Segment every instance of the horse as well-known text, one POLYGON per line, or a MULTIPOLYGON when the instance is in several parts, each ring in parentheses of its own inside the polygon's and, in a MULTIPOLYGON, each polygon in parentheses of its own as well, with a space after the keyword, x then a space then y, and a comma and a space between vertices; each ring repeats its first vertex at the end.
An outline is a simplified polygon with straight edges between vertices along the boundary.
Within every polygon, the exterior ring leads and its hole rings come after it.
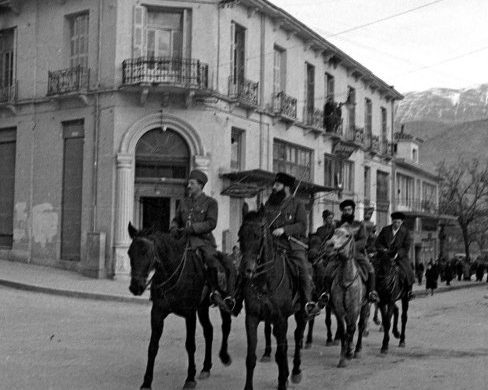
POLYGON ((327 244, 326 249, 327 256, 336 256, 340 264, 332 283, 331 294, 331 300, 332 308, 337 320, 338 331, 341 336, 341 352, 338 367, 346 367, 346 359, 359 358, 361 354, 363 333, 366 327, 366 323, 370 313, 370 306, 366 296, 366 286, 360 275, 358 268, 354 260, 355 252, 355 245, 354 236, 346 224, 335 230, 334 234, 327 244), (354 353, 352 353, 352 346, 354 334, 358 323, 359 317, 358 335, 354 353))
POLYGON ((246 374, 245 390, 253 390, 253 376, 256 363, 257 327, 261 321, 268 321, 273 327, 273 331, 277 344, 275 359, 278 366, 278 390, 286 390, 289 371, 287 353, 287 339, 288 317, 294 315, 297 325, 295 332, 295 349, 291 379, 293 383, 299 383, 302 377, 301 364, 301 351, 306 320, 305 313, 301 310, 296 277, 292 273, 293 265, 288 262, 284 248, 279 247, 279 242, 274 241, 264 215, 261 211, 251 211, 245 215, 239 231, 239 239, 242 256, 241 264, 242 276, 245 280, 243 291, 246 310, 245 324, 247 339, 246 374))
MULTIPOLYGON (((203 263, 194 251, 190 251, 185 239, 177 240, 167 233, 143 231, 139 231, 129 223, 128 231, 132 241, 128 251, 131 268, 131 278, 129 290, 136 296, 140 296, 150 284, 152 305, 151 314, 151 335, 148 351, 148 358, 143 383, 140 389, 151 389, 155 359, 159 348, 159 341, 162 335, 165 319, 169 314, 173 313, 184 318, 186 325, 186 340, 185 345, 188 356, 188 365, 187 376, 183 388, 188 390, 196 387, 196 369, 194 356, 196 348, 195 342, 196 320, 197 314, 202 327, 205 340, 205 357, 199 379, 208 379, 212 365, 212 350, 213 328, 209 318, 209 310, 210 302, 203 263), (153 278, 148 281, 148 275, 154 270, 153 278)), ((231 315, 221 310, 222 326, 222 342, 219 354, 220 359, 225 366, 230 365, 232 360, 228 352, 228 338, 231 327, 231 315)))
POLYGON ((382 318, 382 323, 384 335, 381 349, 381 353, 386 354, 388 351, 390 337, 389 333, 391 325, 391 319, 394 315, 393 336, 400 339, 399 344, 401 348, 405 347, 405 332, 408 315, 409 302, 408 295, 408 288, 405 278, 402 277, 400 270, 394 259, 382 253, 379 253, 380 261, 376 262, 376 267, 377 281, 376 285, 379 298, 378 306, 380 310, 382 318), (395 301, 401 300, 402 305, 401 324, 401 333, 399 333, 397 328, 399 311, 395 301))

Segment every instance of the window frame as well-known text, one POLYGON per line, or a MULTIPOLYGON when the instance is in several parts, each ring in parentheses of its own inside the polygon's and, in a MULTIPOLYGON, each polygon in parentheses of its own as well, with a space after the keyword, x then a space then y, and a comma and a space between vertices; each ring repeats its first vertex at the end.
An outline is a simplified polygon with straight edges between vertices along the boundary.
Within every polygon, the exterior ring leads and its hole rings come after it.
POLYGON ((89 49, 90 25, 89 10, 84 11, 66 16, 68 24, 68 45, 69 49, 68 56, 68 64, 69 68, 75 68, 79 66, 87 70, 89 63, 89 49), (80 51, 81 42, 83 39, 83 51, 80 51), (84 31, 80 32, 79 29, 83 25, 84 31), (80 19, 85 19, 82 24, 80 19))
POLYGON ((235 127, 231 127, 231 151, 230 166, 231 170, 235 170, 239 171, 244 169, 245 162, 244 155, 245 130, 235 127), (238 160, 233 160, 233 151, 232 146, 233 142, 232 141, 235 136, 238 144, 237 147, 237 159, 238 160), (234 162, 235 161, 235 165, 234 162))
POLYGON ((306 181, 313 181, 313 172, 314 150, 303 146, 292 143, 277 138, 273 138, 273 172, 285 172, 294 176, 297 178, 302 178, 306 181), (308 175, 304 175, 304 168, 308 171, 308 175), (283 156, 285 158, 279 158, 279 156, 283 156))
POLYGON ((342 191, 346 193, 354 193, 354 189, 355 167, 354 161, 347 159, 341 158, 332 154, 324 153, 324 186, 332 186, 336 188, 341 184, 342 186, 342 191), (348 179, 349 179, 348 183, 345 183, 346 171, 346 167, 348 167, 350 172, 348 179), (328 173, 332 173, 333 174, 328 177, 328 173), (329 169, 325 168, 329 166, 329 169))

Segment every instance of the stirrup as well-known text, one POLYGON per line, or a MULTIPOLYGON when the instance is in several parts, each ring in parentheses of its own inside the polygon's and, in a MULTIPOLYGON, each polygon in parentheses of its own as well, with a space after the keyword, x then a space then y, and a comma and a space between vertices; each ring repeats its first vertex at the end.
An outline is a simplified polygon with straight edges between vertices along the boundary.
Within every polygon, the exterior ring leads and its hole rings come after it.
POLYGON ((230 296, 226 296, 223 301, 229 312, 232 312, 234 309, 236 305, 236 300, 232 297, 230 296))
POLYGON ((222 303, 222 298, 220 292, 216 290, 215 290, 211 292, 209 297, 210 299, 210 304, 214 307, 218 306, 221 301, 222 303))
POLYGON ((313 317, 319 314, 321 310, 319 306, 315 302, 311 301, 310 301, 305 304, 305 314, 309 317, 313 317))
POLYGON ((321 294, 318 300, 319 307, 320 306, 325 307, 330 300, 330 294, 326 291, 321 294))

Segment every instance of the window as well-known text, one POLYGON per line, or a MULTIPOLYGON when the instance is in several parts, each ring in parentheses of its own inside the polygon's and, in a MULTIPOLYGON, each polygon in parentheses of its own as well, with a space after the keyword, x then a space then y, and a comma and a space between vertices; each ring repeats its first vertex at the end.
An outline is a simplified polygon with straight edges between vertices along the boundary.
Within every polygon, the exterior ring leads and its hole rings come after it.
POLYGON ((435 208, 437 204, 436 187, 435 185, 426 182, 422 182, 422 209, 426 211, 430 211, 435 208))
POLYGON ((364 196, 365 204, 370 202, 371 198, 371 168, 365 165, 364 170, 364 196))
POLYGON ((150 10, 147 15, 146 40, 147 44, 146 49, 146 53, 148 57, 161 57, 182 58, 183 48, 183 12, 179 11, 156 11, 150 10))
POLYGON ((244 82, 245 74, 245 47, 246 29, 238 24, 233 22, 231 24, 231 74, 232 82, 239 85, 244 82))
POLYGON ((306 78, 305 83, 305 123, 310 124, 313 122, 314 105, 315 79, 315 68, 312 64, 305 63, 306 78))
POLYGON ((15 29, 10 29, 8 30, 0 30, 0 101, 8 100, 10 96, 10 88, 14 86, 15 82, 15 60, 14 45, 15 29))
POLYGON ((236 128, 232 128, 231 133, 231 169, 237 170, 241 170, 243 167, 243 145, 244 131, 236 128))
POLYGON ((325 73, 325 80, 326 84, 325 89, 327 99, 328 98, 331 98, 333 102, 334 101, 335 89, 335 81, 334 76, 328 73, 325 73))
POLYGON ((313 151, 309 149, 296 145, 275 139, 273 146, 273 168, 274 172, 285 172, 294 176, 297 178, 303 178, 303 180, 310 181, 312 180, 312 167, 313 151))
POLYGON ((350 135, 354 135, 356 125, 355 118, 356 92, 354 88, 349 86, 348 89, 347 106, 347 110, 349 129, 350 135))
POLYGON ((414 162, 418 162, 418 150, 415 148, 413 148, 412 151, 412 159, 414 162))
POLYGON ((324 154, 324 185, 332 187, 338 187, 342 186, 342 190, 346 192, 354 192, 354 164, 352 161, 341 159, 335 156, 324 154))
POLYGON ((413 178, 399 173, 397 175, 397 202, 399 205, 411 207, 413 206, 414 192, 414 182, 413 178))
POLYGON ((372 103, 370 99, 369 98, 365 98, 365 132, 367 139, 371 140, 372 138, 372 103))
POLYGON ((83 13, 69 18, 70 30, 70 49, 69 66, 72 68, 79 66, 86 68, 88 67, 88 43, 89 21, 89 17, 88 13, 83 13))
POLYGON ((282 91, 286 91, 286 51, 279 47, 275 46, 274 49, 274 56, 273 79, 273 92, 276 94, 282 91))
POLYGON ((386 108, 382 107, 381 108, 381 133, 382 141, 383 143, 387 142, 388 137, 387 136, 387 112, 386 108))
POLYGON ((15 199, 14 195, 15 179, 16 138, 16 128, 7 128, 5 129, 0 129, 0 217, 0 248, 11 248, 13 241, 14 219, 14 209, 15 199))

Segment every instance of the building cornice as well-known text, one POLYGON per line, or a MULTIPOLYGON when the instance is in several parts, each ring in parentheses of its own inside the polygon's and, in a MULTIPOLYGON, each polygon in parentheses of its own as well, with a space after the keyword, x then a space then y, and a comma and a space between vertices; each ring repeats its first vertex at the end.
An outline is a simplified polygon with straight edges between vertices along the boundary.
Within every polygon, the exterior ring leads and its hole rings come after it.
POLYGON ((440 177, 438 175, 422 166, 420 164, 405 160, 404 158, 394 158, 393 162, 397 166, 403 169, 414 172, 415 173, 420 174, 428 178, 433 181, 438 182, 440 181, 440 177))

